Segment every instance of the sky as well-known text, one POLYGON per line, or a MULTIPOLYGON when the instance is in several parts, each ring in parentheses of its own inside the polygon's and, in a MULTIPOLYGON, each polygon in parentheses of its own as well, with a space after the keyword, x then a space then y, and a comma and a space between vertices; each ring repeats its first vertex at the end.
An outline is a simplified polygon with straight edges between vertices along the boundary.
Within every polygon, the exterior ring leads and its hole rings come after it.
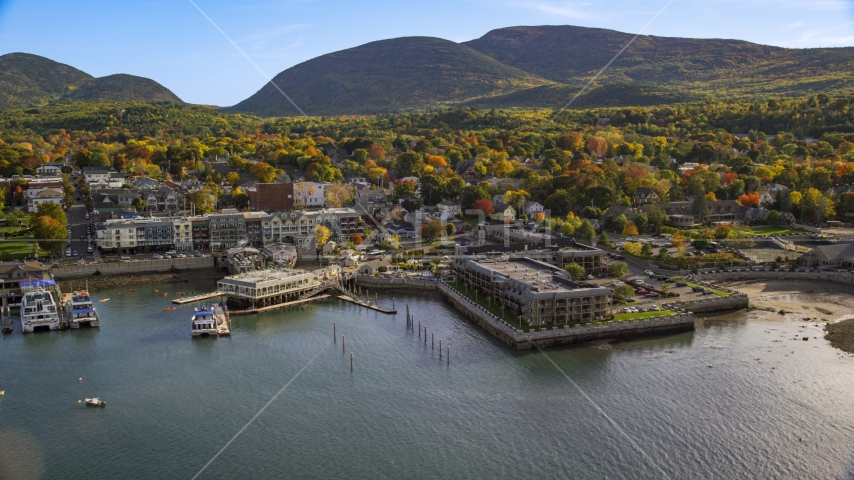
POLYGON ((494 29, 522 25, 574 25, 664 36, 703 38, 729 38, 791 48, 854 46, 854 0, 612 0, 608 1, 512 0, 360 0, 247 0, 239 2, 220 0, 64 0, 0 0, 0 53, 27 52, 68 64, 97 77, 122 73, 153 78, 189 103, 229 106, 249 97, 282 70, 317 56, 374 41, 404 36, 432 36, 460 42, 477 38, 494 29))

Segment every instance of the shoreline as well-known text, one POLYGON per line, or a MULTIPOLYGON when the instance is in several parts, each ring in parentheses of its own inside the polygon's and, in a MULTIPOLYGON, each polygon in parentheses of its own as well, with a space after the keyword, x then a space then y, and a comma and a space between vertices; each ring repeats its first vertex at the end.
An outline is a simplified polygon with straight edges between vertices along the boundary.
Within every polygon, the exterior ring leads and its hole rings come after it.
POLYGON ((56 280, 63 292, 68 292, 83 289, 88 282, 88 291, 97 291, 110 289, 168 283, 187 283, 198 280, 210 280, 214 283, 227 275, 222 270, 214 268, 208 269, 186 270, 171 272, 159 272, 109 276, 103 275, 91 276, 83 278, 60 280, 56 280))

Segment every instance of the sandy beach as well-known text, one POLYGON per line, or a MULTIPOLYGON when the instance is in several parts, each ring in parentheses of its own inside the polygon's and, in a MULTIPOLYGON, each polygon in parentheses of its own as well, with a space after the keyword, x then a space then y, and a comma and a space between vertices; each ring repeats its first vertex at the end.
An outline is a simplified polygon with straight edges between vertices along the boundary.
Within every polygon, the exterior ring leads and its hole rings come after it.
POLYGON ((854 289, 850 286, 832 282, 811 281, 807 283, 802 281, 742 281, 720 282, 720 284, 747 293, 750 297, 751 309, 768 311, 768 315, 756 319, 778 320, 783 319, 806 322, 820 322, 825 323, 826 338, 834 347, 849 353, 854 353, 854 289))

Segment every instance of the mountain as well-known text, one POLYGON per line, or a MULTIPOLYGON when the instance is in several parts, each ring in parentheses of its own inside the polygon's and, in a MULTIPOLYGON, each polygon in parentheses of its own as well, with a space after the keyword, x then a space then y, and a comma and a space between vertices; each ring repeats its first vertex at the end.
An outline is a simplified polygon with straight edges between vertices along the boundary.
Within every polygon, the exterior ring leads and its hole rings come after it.
POLYGON ((181 99, 172 92, 157 82, 147 78, 124 74, 116 74, 108 76, 91 79, 69 87, 67 93, 63 95, 62 100, 107 101, 125 102, 129 101, 150 102, 167 102, 182 103, 181 99))
POLYGON ((0 56, 0 108, 25 108, 42 105, 48 102, 69 100, 98 101, 181 102, 179 98, 166 88, 151 79, 122 74, 96 78, 73 67, 40 56, 23 53, 12 53, 0 56))
MULTIPOLYGON (((597 80, 597 84, 636 83, 685 89, 700 93, 801 95, 824 91, 854 88, 854 80, 850 74, 854 67, 854 48, 789 49, 762 45, 736 40, 674 38, 641 35, 637 38, 597 80)), ((595 76, 635 35, 610 30, 572 26, 521 26, 492 30, 482 37, 465 44, 503 63, 553 81, 579 87, 595 76)))
POLYGON ((0 108, 24 108, 45 103, 50 100, 57 99, 66 93, 68 87, 76 83, 91 80, 92 76, 73 67, 40 56, 24 53, 12 53, 0 56, 0 108))
POLYGON ((445 105, 551 84, 548 80, 503 64, 467 46, 442 39, 427 37, 405 37, 374 42, 314 58, 281 72, 269 83, 251 97, 225 110, 264 116, 293 115, 299 113, 276 88, 276 85, 309 115, 373 114, 434 105, 445 105))

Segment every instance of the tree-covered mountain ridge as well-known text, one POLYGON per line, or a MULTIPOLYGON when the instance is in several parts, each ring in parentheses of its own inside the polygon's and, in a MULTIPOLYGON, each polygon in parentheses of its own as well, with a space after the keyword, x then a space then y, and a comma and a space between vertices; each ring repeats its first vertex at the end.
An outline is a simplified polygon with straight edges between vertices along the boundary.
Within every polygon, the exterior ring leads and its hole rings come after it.
POLYGON ((181 103, 181 99, 157 82, 147 78, 124 74, 120 74, 97 78, 73 67, 36 55, 24 53, 11 53, 0 56, 0 108, 22 108, 39 107, 50 102, 63 101, 168 102, 181 103))

